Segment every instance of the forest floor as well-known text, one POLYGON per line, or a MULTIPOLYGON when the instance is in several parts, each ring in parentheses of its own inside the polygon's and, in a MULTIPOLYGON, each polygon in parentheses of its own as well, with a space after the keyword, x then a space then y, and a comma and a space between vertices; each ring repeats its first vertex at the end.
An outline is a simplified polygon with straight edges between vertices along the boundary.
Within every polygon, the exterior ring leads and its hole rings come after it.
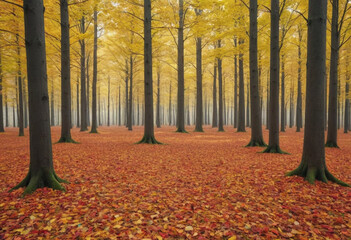
MULTIPOLYGON (((250 138, 250 133, 236 133, 232 127, 225 127, 226 132, 219 132, 209 127, 205 127, 205 133, 191 133, 187 134, 175 133, 175 127, 165 127, 155 130, 156 139, 167 145, 136 145, 143 135, 143 127, 135 127, 131 133, 123 127, 101 127, 98 134, 81 133, 75 127, 72 132, 73 138, 81 144, 53 144, 54 165, 57 175, 71 182, 65 185, 67 192, 54 191, 50 189, 40 189, 24 198, 20 198, 23 189, 8 193, 9 189, 21 181, 27 173, 29 165, 29 139, 27 130, 24 137, 17 137, 17 129, 7 129, 6 133, 0 135, 0 239, 115 239, 296 239, 351 239, 351 188, 342 187, 332 183, 326 184, 319 182, 312 186, 299 177, 285 177, 284 173, 297 167, 301 159, 303 140, 303 133, 295 133, 294 129, 289 129, 280 135, 282 149, 291 155, 261 154, 262 148, 244 148, 250 138)), ((325 149, 328 168, 334 175, 347 183, 351 183, 351 134, 345 134, 339 131, 339 149, 325 149)), ((59 140, 60 128, 54 127, 52 131, 53 141, 59 140)), ((265 129, 264 136, 268 142, 268 133, 265 129)), ((188 127, 189 132, 194 127, 188 127)))

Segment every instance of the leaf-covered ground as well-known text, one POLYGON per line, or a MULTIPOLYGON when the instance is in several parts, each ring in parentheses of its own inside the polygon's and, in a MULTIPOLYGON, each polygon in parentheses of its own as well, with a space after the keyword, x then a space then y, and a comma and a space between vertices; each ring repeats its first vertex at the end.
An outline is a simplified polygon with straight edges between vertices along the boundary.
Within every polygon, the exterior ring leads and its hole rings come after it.
MULTIPOLYGON (((155 130, 157 139, 168 145, 134 145, 141 137, 144 130, 140 127, 128 132, 125 127, 99 128, 100 134, 79 133, 78 129, 73 129, 73 138, 81 144, 53 144, 54 162, 56 173, 72 183, 65 185, 67 192, 54 191, 50 189, 41 189, 24 198, 20 198, 23 189, 8 193, 9 189, 21 181, 27 173, 29 164, 29 140, 27 131, 25 137, 17 137, 17 130, 14 129, 0 135, 0 239, 176 239, 351 239, 351 189, 332 184, 317 183, 314 187, 298 177, 285 177, 284 173, 298 166, 302 153, 303 133, 295 133, 293 129, 281 134, 281 148, 292 155, 275 155, 258 153, 262 148, 248 148, 242 147, 249 142, 249 133, 237 133, 229 126, 223 134, 205 126, 205 133, 178 134, 174 132, 174 128, 167 127, 155 130)), ((339 132, 339 149, 326 149, 327 164, 333 175, 351 184, 351 135, 339 132)), ((56 142, 59 138, 60 128, 53 128, 53 138, 56 142)), ((265 140, 269 133, 265 131, 265 140)))

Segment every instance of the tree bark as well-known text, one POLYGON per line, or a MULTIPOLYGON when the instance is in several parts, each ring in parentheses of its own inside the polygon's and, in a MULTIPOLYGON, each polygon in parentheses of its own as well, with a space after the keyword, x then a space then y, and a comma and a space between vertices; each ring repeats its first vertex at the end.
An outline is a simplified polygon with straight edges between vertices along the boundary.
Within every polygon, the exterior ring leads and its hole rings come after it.
MULTIPOLYGON (((81 124, 81 131, 87 131, 87 112, 86 99, 87 101, 86 94, 86 68, 85 63, 86 59, 85 54, 86 54, 85 49, 85 39, 82 39, 78 42, 80 42, 81 50, 81 92, 80 96, 81 98, 81 124)), ((80 26, 81 30, 80 28, 81 33, 85 33, 86 29, 85 28, 85 18, 86 17, 82 16, 80 26)))
MULTIPOLYGON (((234 128, 237 128, 238 124, 238 95, 237 91, 238 87, 238 70, 237 63, 237 54, 235 54, 234 59, 234 128)), ((234 43, 235 49, 237 46, 237 38, 234 38, 234 43)))
POLYGON ((285 132, 286 121, 285 114, 285 57, 286 56, 282 55, 281 60, 281 66, 282 64, 281 71, 282 71, 281 74, 281 132, 285 132))
POLYGON ((49 102, 47 78, 45 42, 44 19, 44 9, 42 0, 24 0, 23 6, 24 10, 25 34, 28 79, 30 122, 30 164, 29 171, 24 180, 11 190, 26 187, 23 195, 29 194, 33 192, 38 188, 47 187, 60 190, 65 190, 63 186, 59 183, 65 181, 56 176, 53 165, 50 125, 49 102))
POLYGON ((350 118, 349 120, 350 115, 350 111, 349 92, 349 82, 350 78, 349 67, 349 58, 347 55, 346 60, 346 75, 345 92, 345 106, 344 123, 344 133, 348 133, 348 131, 350 127, 350 118))
POLYGON ((128 130, 130 131, 132 130, 133 120, 133 58, 131 54, 130 59, 130 63, 129 61, 130 66, 129 71, 129 79, 130 81, 129 92, 128 115, 128 120, 127 122, 128 126, 128 130))
POLYGON ((157 144, 161 144, 155 139, 154 135, 153 102, 153 96, 152 63, 152 48, 151 25, 151 0, 144 0, 144 90, 145 106, 145 110, 144 114, 145 116, 144 135, 142 139, 137 143, 157 144))
MULTIPOLYGON (((196 117, 195 132, 203 132, 203 126, 202 128, 203 122, 203 116, 202 87, 202 38, 197 36, 196 41, 196 85, 197 89, 196 100, 196 117)), ((201 10, 197 10, 198 12, 201 10)))
POLYGON ((3 94, 2 71, 2 50, 0 46, 0 132, 5 132, 4 126, 3 109, 3 94))
MULTIPOLYGON (((244 80, 244 74, 243 57, 243 53, 240 53, 239 56, 239 104, 238 121, 238 125, 237 132, 245 132, 245 99, 244 80)), ((239 45, 243 44, 245 40, 241 39, 239 41, 239 45)))
POLYGON ((75 143, 71 136, 71 85, 70 62, 70 39, 69 30, 70 26, 69 22, 68 1, 66 0, 60 0, 61 29, 61 136, 58 142, 61 143, 67 142, 68 143, 75 143))
MULTIPOLYGON (((98 45, 97 40, 98 42, 97 33, 97 11, 95 6, 94 13, 94 39, 93 58, 93 74, 92 93, 92 125, 90 134, 91 133, 98 133, 97 128, 98 128, 97 119, 97 51, 98 45)), ((120 109, 119 109, 119 124, 120 122, 120 109)), ((119 98, 120 96, 120 91, 119 93, 119 98)), ((120 101, 119 100, 119 104, 120 104, 120 101)))
POLYGON ((111 96, 110 91, 111 93, 110 86, 110 77, 108 77, 108 93, 107 108, 107 126, 110 126, 110 104, 111 98, 110 94, 111 96))
POLYGON ((212 123, 212 127, 217 127, 217 118, 218 120, 217 113, 217 88, 216 84, 217 80, 217 65, 215 61, 214 66, 213 83, 213 112, 212 123))
POLYGON ((266 146, 263 137, 262 130, 261 109, 260 105, 259 82, 258 60, 257 45, 257 0, 250 0, 250 47, 249 51, 250 63, 250 89, 251 111, 251 139, 247 146, 262 146, 260 147, 266 146))
POLYGON ((337 139, 337 131, 338 123, 337 119, 338 113, 338 72, 339 50, 340 34, 338 29, 339 23, 338 24, 339 14, 339 0, 332 0, 332 9, 331 44, 330 66, 329 89, 329 93, 328 116, 328 131, 327 136, 326 147, 333 147, 338 148, 337 139))
POLYGON ((19 105, 18 112, 19 110, 18 116, 19 136, 24 136, 24 118, 23 113, 24 115, 23 102, 23 83, 22 79, 21 62, 21 54, 19 42, 19 34, 16 34, 17 55, 17 71, 18 89, 18 93, 19 101, 18 99, 19 105))
POLYGON ((156 122, 157 128, 160 128, 161 127, 160 114, 160 70, 158 66, 157 71, 157 101, 156 118, 156 122))
POLYGON ((270 55, 270 88, 269 125, 269 144, 267 148, 262 152, 267 153, 285 153, 280 149, 279 142, 279 76, 280 78, 279 69, 280 71, 279 62, 279 13, 280 9, 279 0, 271 0, 271 36, 270 49, 271 47, 270 55))
MULTIPOLYGON (((217 60, 218 60, 218 94, 219 99, 218 124, 218 131, 220 132, 224 132, 223 123, 223 96, 222 91, 223 93, 222 80, 222 60, 220 56, 217 60)), ((221 46, 221 40, 218 40, 218 47, 220 50, 221 46)))
POLYGON ((168 108, 169 114, 169 120, 168 118, 169 122, 169 126, 173 125, 172 124, 172 86, 170 81, 169 92, 169 110, 168 108))
POLYGON ((349 186, 334 177, 328 170, 326 165, 325 156, 324 137, 325 139, 324 124, 325 119, 324 114, 324 100, 325 96, 324 91, 326 51, 326 33, 327 11, 327 0, 309 0, 308 34, 307 61, 307 75, 306 98, 306 113, 303 153, 302 160, 298 168, 288 173, 288 176, 296 175, 304 177, 309 182, 312 184, 317 180, 325 182, 329 180, 345 186, 349 186))
POLYGON ((185 122, 184 105, 184 38, 183 34, 184 28, 184 11, 183 0, 179 0, 179 16, 178 37, 178 62, 177 66, 178 70, 178 89, 177 110, 177 128, 176 132, 186 133, 184 120, 185 122))
POLYGON ((298 81, 297 85, 298 85, 297 91, 298 89, 297 95, 296 114, 296 132, 300 132, 300 130, 302 127, 302 86, 301 75, 302 61, 301 54, 302 34, 302 30, 300 26, 299 27, 298 32, 299 36, 298 53, 298 81))
POLYGON ((77 100, 76 98, 77 102, 77 126, 79 129, 80 125, 80 118, 79 103, 79 77, 77 76, 76 92, 77 100))
POLYGON ((51 115, 50 117, 51 121, 51 126, 55 126, 55 113, 54 102, 55 104, 54 95, 54 82, 52 77, 51 79, 51 105, 50 103, 51 107, 50 109, 51 115))

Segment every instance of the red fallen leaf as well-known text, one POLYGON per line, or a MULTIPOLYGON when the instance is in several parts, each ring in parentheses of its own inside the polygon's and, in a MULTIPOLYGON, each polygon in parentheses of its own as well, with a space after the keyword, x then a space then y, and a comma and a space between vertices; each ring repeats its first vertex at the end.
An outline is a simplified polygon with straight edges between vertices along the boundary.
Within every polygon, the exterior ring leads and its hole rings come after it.
POLYGON ((270 231, 276 235, 279 235, 279 232, 275 229, 271 229, 270 231))
POLYGON ((343 224, 344 222, 343 218, 341 217, 339 217, 335 219, 335 223, 338 224, 343 224))

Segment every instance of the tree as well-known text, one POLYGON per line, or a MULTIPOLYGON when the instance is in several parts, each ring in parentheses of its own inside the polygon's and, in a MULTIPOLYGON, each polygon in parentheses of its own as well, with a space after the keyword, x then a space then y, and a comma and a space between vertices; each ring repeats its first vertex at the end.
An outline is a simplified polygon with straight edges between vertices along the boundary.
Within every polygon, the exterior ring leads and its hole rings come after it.
MULTIPOLYGON (((97 133, 97 126, 98 128, 97 121, 97 98, 96 94, 97 88, 97 11, 95 6, 94 13, 94 41, 93 60, 93 74, 92 93, 92 125, 90 133, 97 133)), ((120 108, 119 110, 119 124, 120 122, 120 108)), ((119 99, 120 97, 120 87, 119 89, 119 99)), ((120 99, 119 101, 119 109, 120 107, 120 99)))
POLYGON ((52 149, 49 114, 49 102, 47 80, 46 55, 45 44, 44 17, 44 8, 42 0, 24 0, 23 2, 25 29, 25 36, 27 59, 27 63, 29 102, 29 109, 30 113, 29 117, 30 137, 30 165, 28 173, 24 180, 11 190, 17 189, 22 187, 26 187, 23 195, 29 194, 33 192, 38 188, 47 187, 59 190, 65 190, 61 183, 66 181, 58 177, 54 170, 52 156, 52 149))
POLYGON ((217 83, 216 85, 217 79, 217 65, 216 60, 214 64, 213 82, 213 110, 212 123, 212 127, 217 127, 217 109, 217 83))
POLYGON ((145 114, 144 134, 143 138, 138 142, 139 144, 143 143, 152 144, 162 144, 156 140, 154 136, 153 101, 153 92, 152 69, 152 48, 151 25, 151 0, 144 0, 144 89, 145 107, 144 116, 145 114))
MULTIPOLYGON (((81 49, 81 58, 80 56, 81 63, 81 67, 80 65, 81 71, 81 95, 80 93, 81 99, 81 106, 80 104, 81 110, 81 131, 87 131, 88 127, 87 126, 87 108, 86 87, 86 51, 85 40, 84 38, 80 40, 79 41, 81 49)), ((85 22, 85 17, 83 12, 83 15, 80 21, 80 31, 83 35, 86 31, 85 22)))
POLYGON ((61 128, 61 137, 58 142, 61 143, 67 142, 70 143, 75 143, 71 136, 71 131, 70 133, 72 123, 71 122, 71 86, 70 63, 70 37, 69 30, 70 26, 69 23, 68 0, 60 0, 61 27, 61 120, 62 125, 61 128))
MULTIPOLYGON (((0 132, 4 132, 5 131, 4 128, 3 110, 3 95, 2 76, 3 78, 2 69, 2 49, 0 45, 0 132)), ((1 34, 0 36, 1 38, 1 34)))
POLYGON ((279 76, 279 47, 280 49, 279 40, 279 17, 280 15, 279 0, 271 0, 271 35, 270 46, 271 50, 270 57, 270 84, 269 117, 269 144, 267 148, 262 152, 267 153, 285 153, 280 149, 279 142, 279 76))
MULTIPOLYGON (((243 56, 244 58, 242 51, 239 54, 239 104, 238 119, 238 123, 237 132, 245 132, 245 107, 244 80, 244 69, 243 56)), ((239 39, 239 46, 245 43, 243 39, 239 39)))
MULTIPOLYGON (((197 91, 196 96, 196 117, 195 132, 203 132, 203 126, 202 128, 203 120, 203 111, 202 90, 202 37, 197 37, 196 40, 196 87, 197 91)), ((195 9, 196 15, 199 17, 201 15, 202 11, 201 9, 195 9)))
POLYGON ((262 128, 261 115, 260 98, 259 94, 258 67, 257 42, 257 0, 250 0, 250 47, 249 51, 250 57, 250 89, 251 111, 251 140, 247 146, 266 146, 266 145, 263 139, 262 128))
MULTIPOLYGON (((222 56, 220 56, 217 58, 218 68, 218 102, 219 100, 218 112, 219 116, 218 117, 218 131, 220 132, 224 132, 223 123, 223 101, 223 96, 222 91, 223 93, 222 80, 222 56)), ((221 40, 218 40, 218 48, 220 51, 221 47, 221 40)))
POLYGON ((302 160, 298 168, 286 174, 289 176, 297 175, 305 178, 309 183, 313 184, 317 180, 325 182, 329 180, 344 186, 349 186, 349 185, 337 179, 328 171, 325 160, 325 151, 324 140, 325 136, 324 129, 324 123, 325 119, 324 114, 324 100, 325 96, 324 91, 326 52, 326 33, 327 11, 327 0, 309 0, 308 31, 307 66, 306 106, 305 112, 306 116, 305 122, 304 143, 302 160))

